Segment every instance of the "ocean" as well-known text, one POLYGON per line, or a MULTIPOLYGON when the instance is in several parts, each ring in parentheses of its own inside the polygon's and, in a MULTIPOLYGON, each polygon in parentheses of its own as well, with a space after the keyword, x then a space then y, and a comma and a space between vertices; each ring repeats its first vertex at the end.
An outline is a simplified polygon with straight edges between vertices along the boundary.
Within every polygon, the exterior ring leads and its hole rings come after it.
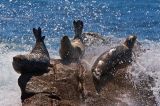
POLYGON ((52 58, 58 58, 59 56, 58 52, 60 44, 60 40, 64 35, 68 35, 70 37, 74 37, 72 21, 79 19, 84 22, 84 32, 96 32, 106 37, 109 36, 115 39, 123 39, 132 34, 137 35, 138 40, 147 51, 141 55, 138 59, 138 65, 134 66, 139 72, 133 74, 138 77, 138 73, 142 72, 154 78, 155 83, 152 87, 153 92, 157 102, 158 106, 160 106, 160 55, 159 50, 160 52, 160 0, 0 0, 0 106, 21 106, 20 95, 20 89, 18 86, 17 80, 20 74, 18 74, 13 70, 12 65, 12 57, 18 54, 24 54, 29 52, 32 48, 35 40, 32 33, 32 28, 42 27, 42 34, 46 37, 45 42, 50 54, 52 58))

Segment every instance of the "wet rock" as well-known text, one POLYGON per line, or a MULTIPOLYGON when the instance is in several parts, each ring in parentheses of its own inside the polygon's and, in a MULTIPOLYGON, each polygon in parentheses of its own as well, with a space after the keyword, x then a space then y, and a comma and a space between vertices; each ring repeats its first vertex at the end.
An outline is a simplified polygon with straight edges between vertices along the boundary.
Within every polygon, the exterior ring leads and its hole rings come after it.
POLYGON ((80 98, 82 89, 79 87, 81 82, 81 71, 80 73, 82 67, 80 64, 76 63, 71 63, 67 64, 63 63, 59 60, 53 60, 50 62, 54 65, 53 66, 49 71, 50 72, 39 74, 23 74, 19 77, 18 82, 19 85, 21 89, 22 95, 21 94, 22 103, 24 106, 27 105, 47 105, 45 106, 52 105, 61 105, 59 104, 68 105, 76 105, 80 104, 81 99, 80 98))
POLYGON ((100 93, 97 93, 95 86, 91 72, 84 67, 79 63, 67 63, 69 64, 64 63, 59 60, 50 60, 53 65, 53 66, 47 73, 35 74, 23 74, 19 77, 18 82, 19 85, 21 89, 22 95, 21 97, 23 106, 78 106, 109 106, 107 105, 116 106, 118 105, 123 106, 132 106, 147 105, 151 106, 156 105, 155 98, 153 95, 153 93, 147 83, 146 80, 142 81, 139 85, 134 84, 131 79, 132 79, 132 75, 127 72, 127 69, 123 69, 118 71, 113 77, 107 76, 106 75, 107 81, 107 82, 102 88, 100 93))

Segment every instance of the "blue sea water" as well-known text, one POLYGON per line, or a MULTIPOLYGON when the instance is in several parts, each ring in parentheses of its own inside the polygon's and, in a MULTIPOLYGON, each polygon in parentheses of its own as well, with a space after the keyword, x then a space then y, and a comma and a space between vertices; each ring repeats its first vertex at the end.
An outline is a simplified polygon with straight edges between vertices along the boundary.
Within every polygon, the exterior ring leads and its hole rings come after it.
POLYGON ((42 27, 44 33, 47 37, 58 38, 64 34, 71 35, 73 34, 72 27, 72 21, 75 19, 79 19, 83 20, 85 24, 84 31, 92 31, 101 33, 102 35, 106 35, 110 34, 114 35, 118 37, 123 37, 129 34, 136 34, 139 39, 147 39, 155 41, 159 41, 160 37, 159 32, 160 34, 160 19, 159 21, 160 13, 160 1, 158 0, 100 0, 57 0, 59 1, 51 0, 1 0, 0 7, 0 31, 1 39, 7 40, 16 39, 16 37, 20 38, 31 35, 31 29, 34 27, 42 27))
MULTIPOLYGON (((60 40, 63 35, 73 36, 73 28, 72 24, 73 20, 78 19, 83 20, 84 24, 84 32, 96 32, 101 34, 104 36, 109 36, 111 35, 117 38, 123 38, 131 34, 137 35, 138 39, 143 42, 143 41, 147 42, 146 47, 152 47, 153 49, 141 57, 143 62, 146 56, 150 57, 154 54, 155 58, 150 58, 146 60, 148 62, 141 64, 145 67, 154 67, 157 72, 155 73, 146 73, 153 75, 160 75, 159 68, 160 59, 159 52, 160 48, 160 0, 0 0, 0 67, 1 65, 0 74, 0 94, 4 93, 4 95, 0 95, 0 105, 10 105, 13 103, 20 105, 20 90, 17 84, 17 79, 19 75, 14 72, 11 64, 13 56, 20 53, 24 53, 31 49, 34 43, 34 40, 32 32, 32 28, 42 27, 42 32, 46 37, 45 41, 48 49, 53 56, 58 55, 59 44, 60 40), (16 99, 11 101, 12 96, 16 99), (9 91, 10 95, 6 96, 9 91), (150 66, 150 65, 154 63, 154 66, 150 66), (157 62, 154 61, 156 58, 157 62), (11 103, 7 102, 10 101, 11 103)), ((160 96, 158 93, 160 90, 159 84, 160 84, 159 78, 157 81, 157 85, 154 89, 157 97, 157 101, 160 100, 160 96)))

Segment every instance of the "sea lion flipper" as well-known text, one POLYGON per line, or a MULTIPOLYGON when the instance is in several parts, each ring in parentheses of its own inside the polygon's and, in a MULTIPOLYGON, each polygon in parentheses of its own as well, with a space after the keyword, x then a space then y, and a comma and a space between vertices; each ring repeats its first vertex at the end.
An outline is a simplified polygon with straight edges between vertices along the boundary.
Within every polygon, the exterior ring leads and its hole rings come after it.
POLYGON ((73 22, 75 35, 74 38, 74 39, 78 38, 78 39, 82 40, 82 35, 83 25, 83 21, 79 20, 75 21, 75 19, 73 22))
POLYGON ((33 28, 33 34, 36 35, 36 28, 33 28))
POLYGON ((40 36, 41 34, 41 29, 42 28, 38 27, 38 32, 40 36))
POLYGON ((45 37, 46 36, 42 36, 42 32, 40 26, 38 29, 34 28, 33 29, 33 33, 37 41, 41 41, 42 40, 43 41, 45 37))

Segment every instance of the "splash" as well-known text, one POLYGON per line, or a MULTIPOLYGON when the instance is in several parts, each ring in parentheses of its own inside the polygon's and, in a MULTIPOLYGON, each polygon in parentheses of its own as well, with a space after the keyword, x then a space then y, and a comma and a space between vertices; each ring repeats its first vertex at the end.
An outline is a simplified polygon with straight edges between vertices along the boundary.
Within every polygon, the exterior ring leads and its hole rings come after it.
POLYGON ((20 94, 21 96, 20 88, 18 86, 17 80, 19 76, 13 69, 12 66, 12 57, 17 54, 19 54, 19 52, 14 51, 10 51, 8 48, 8 46, 4 44, 0 44, 0 68, 1 66, 0 73, 1 73, 0 76, 0 105, 3 106, 10 106, 14 105, 19 106, 21 105, 20 94))
POLYGON ((140 56, 137 58, 136 63, 134 63, 132 69, 135 69, 133 70, 135 71, 131 72, 134 77, 134 82, 139 83, 143 80, 146 80, 148 82, 148 86, 150 87, 153 92, 154 97, 155 95, 156 101, 158 106, 160 105, 160 76, 159 78, 160 74, 160 63, 159 65, 160 61, 160 53, 159 55, 160 47, 160 43, 149 41, 145 41, 143 42, 143 46, 146 50, 145 53, 144 53, 140 56))

